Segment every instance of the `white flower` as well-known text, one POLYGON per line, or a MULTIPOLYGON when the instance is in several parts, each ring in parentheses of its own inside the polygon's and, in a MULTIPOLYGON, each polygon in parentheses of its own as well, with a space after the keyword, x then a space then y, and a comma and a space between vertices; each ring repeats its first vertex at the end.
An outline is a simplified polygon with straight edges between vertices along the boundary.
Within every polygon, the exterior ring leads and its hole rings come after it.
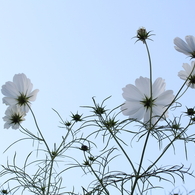
POLYGON ((195 37, 190 35, 189 35, 185 37, 185 39, 187 43, 184 42, 181 38, 177 37, 174 39, 175 49, 180 52, 183 53, 188 56, 192 58, 195 58, 195 37))
POLYGON ((8 128, 12 127, 12 129, 18 129, 20 125, 21 122, 25 120, 24 118, 25 114, 25 113, 21 108, 19 105, 15 105, 13 106, 9 106, 5 112, 6 117, 5 115, 3 118, 3 119, 6 123, 4 124, 4 128, 8 129, 8 128))
MULTIPOLYGON (((173 92, 172 90, 166 90, 165 92, 165 85, 166 85, 163 79, 161 78, 157 78, 153 84, 152 87, 152 97, 151 99, 150 88, 150 79, 141 77, 135 80, 135 86, 131 84, 129 84, 124 88, 123 89, 123 96, 126 101, 125 102, 122 106, 121 109, 124 115, 128 116, 135 119, 140 120, 144 117, 144 123, 145 123, 149 122, 150 118, 151 106, 152 108, 152 124, 156 123, 157 118, 162 115, 166 108, 172 101, 174 97, 173 92)), ((166 114, 162 117, 167 117, 167 113, 164 113, 166 114)))
POLYGON ((3 85, 1 90, 2 94, 6 96, 6 97, 3 98, 3 103, 4 103, 11 106, 16 104, 20 105, 25 112, 28 112, 29 108, 28 108, 27 104, 30 105, 30 102, 35 100, 38 92, 39 90, 37 89, 33 91, 32 92, 33 85, 30 80, 30 79, 27 78, 25 74, 21 73, 23 74, 18 74, 14 75, 13 80, 13 82, 9 81, 4 84, 6 85, 3 85))
POLYGON ((195 88, 195 66, 194 68, 195 64, 195 61, 193 61, 191 62, 191 66, 187 63, 183 63, 183 66, 181 66, 185 69, 183 70, 181 70, 178 74, 178 75, 182 80, 186 80, 188 77, 188 81, 186 82, 187 86, 192 87, 190 88, 195 88))

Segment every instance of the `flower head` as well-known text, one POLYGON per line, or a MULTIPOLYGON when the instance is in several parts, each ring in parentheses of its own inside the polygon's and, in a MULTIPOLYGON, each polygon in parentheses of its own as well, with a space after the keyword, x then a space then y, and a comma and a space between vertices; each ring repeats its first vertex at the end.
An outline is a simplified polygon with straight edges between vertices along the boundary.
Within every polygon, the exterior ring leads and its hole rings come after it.
POLYGON ((184 112, 189 116, 194 116, 195 115, 195 111, 194 108, 187 108, 187 112, 184 112))
POLYGON ((133 37, 136 38, 137 38, 139 39, 135 42, 140 41, 142 41, 144 44, 146 41, 146 39, 153 40, 148 38, 152 35, 153 35, 155 34, 151 34, 150 35, 151 31, 147 32, 145 28, 141 27, 143 28, 139 28, 137 31, 137 36, 133 37))
MULTIPOLYGON (((150 118, 151 106, 152 108, 152 124, 154 124, 158 118, 158 117, 162 115, 166 108, 172 101, 174 97, 173 92, 172 90, 166 90, 165 92, 165 85, 166 85, 163 79, 161 78, 157 78, 153 84, 152 87, 152 96, 151 98, 150 87, 150 79, 141 77, 135 80, 135 86, 131 84, 129 84, 124 88, 123 89, 123 96, 126 101, 125 102, 122 106, 121 109, 124 115, 128 116, 137 120, 141 120, 143 117, 145 123, 149 122, 150 118)), ((164 116, 162 117, 167 117, 167 111, 164 116)))
POLYGON ((195 61, 192 61, 191 63, 191 67, 188 63, 183 63, 183 66, 181 66, 185 69, 183 70, 181 70, 178 74, 179 77, 183 80, 187 80, 186 84, 190 87, 193 88, 195 88, 195 66, 194 68, 195 64, 195 61))
POLYGON ((174 39, 175 49, 180 52, 183 53, 188 56, 192 58, 195 58, 195 37, 191 35, 189 35, 185 37, 185 39, 187 43, 184 42, 181 38, 177 37, 174 39))
POLYGON ((77 113, 78 114, 72 114, 71 119, 72 117, 72 121, 73 120, 76 122, 82 121, 82 115, 81 115, 77 113))
POLYGON ((36 98, 37 94, 39 90, 37 89, 33 91, 32 92, 33 85, 30 80, 30 79, 27 78, 25 74, 21 73, 23 74, 18 74, 14 75, 13 80, 13 82, 9 81, 4 84, 6 85, 3 85, 1 90, 2 94, 6 96, 6 97, 3 98, 3 103, 6 103, 4 104, 12 106, 15 105, 20 105, 25 112, 28 112, 29 108, 28 108, 27 104, 29 105, 32 100, 33 102, 36 98))
POLYGON ((21 122, 25 120, 24 118, 25 114, 25 113, 21 108, 19 105, 12 105, 14 106, 9 106, 5 112, 6 117, 5 115, 3 118, 3 119, 6 123, 4 124, 4 128, 8 129, 8 128, 12 127, 12 129, 18 129, 20 125, 21 122))

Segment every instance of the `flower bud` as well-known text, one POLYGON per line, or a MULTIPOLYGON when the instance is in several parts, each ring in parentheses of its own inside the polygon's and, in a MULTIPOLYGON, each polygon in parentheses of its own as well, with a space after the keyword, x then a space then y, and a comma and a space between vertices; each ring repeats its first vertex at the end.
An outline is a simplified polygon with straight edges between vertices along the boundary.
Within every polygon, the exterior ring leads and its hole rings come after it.
POLYGON ((152 40, 148 38, 152 35, 153 35, 155 34, 150 34, 151 31, 147 32, 145 28, 143 26, 141 29, 140 27, 137 31, 137 36, 133 38, 137 38, 139 39, 135 42, 140 41, 142 41, 144 44, 146 41, 146 39, 152 40))

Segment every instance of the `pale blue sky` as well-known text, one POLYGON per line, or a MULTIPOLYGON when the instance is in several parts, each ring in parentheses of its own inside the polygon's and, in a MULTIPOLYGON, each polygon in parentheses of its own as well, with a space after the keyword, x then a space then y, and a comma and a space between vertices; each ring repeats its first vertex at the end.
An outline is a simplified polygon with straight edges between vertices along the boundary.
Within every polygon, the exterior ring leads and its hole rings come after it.
MULTIPOLYGON (((155 41, 148 42, 151 52, 153 67, 153 78, 161 77, 165 79, 167 84, 167 89, 172 89, 175 93, 183 82, 178 78, 177 74, 182 68, 182 63, 189 63, 190 59, 174 50, 173 40, 176 36, 183 38, 187 35, 195 35, 194 21, 195 15, 194 8, 195 2, 192 0, 135 0, 58 0, 10 1, 0 0, 0 63, 1 67, 0 76, 0 84, 2 85, 7 81, 12 79, 14 74, 21 73, 25 73, 31 80, 35 87, 41 91, 38 94, 37 99, 32 105, 41 127, 50 141, 53 142, 52 131, 57 131, 58 119, 51 109, 52 108, 56 109, 65 118, 69 119, 70 112, 83 111, 79 106, 92 104, 92 97, 96 95, 98 102, 112 94, 112 98, 106 103, 110 107, 116 106, 123 103, 122 92, 122 88, 129 83, 134 83, 135 79, 140 76, 149 77, 148 60, 144 46, 140 41, 134 45, 136 32, 139 27, 144 27, 148 30, 152 30, 155 35, 151 38, 155 41)), ((16 137, 20 137, 17 131, 3 129, 4 122, 1 119, 0 123, 1 127, 0 152, 4 150, 16 137)), ((182 100, 183 106, 193 107, 195 91, 190 89, 182 100)), ((4 117, 5 106, 0 103, 0 118, 4 117)), ((27 120, 23 125, 27 127, 32 123, 27 120)), ((188 181, 187 186, 192 186, 188 181)))

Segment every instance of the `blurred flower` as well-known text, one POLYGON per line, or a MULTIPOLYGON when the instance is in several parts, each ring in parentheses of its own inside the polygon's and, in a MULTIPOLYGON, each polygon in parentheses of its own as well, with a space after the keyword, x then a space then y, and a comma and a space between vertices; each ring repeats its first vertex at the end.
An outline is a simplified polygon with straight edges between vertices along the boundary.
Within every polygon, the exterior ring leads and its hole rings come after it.
POLYGON ((182 80, 186 80, 188 77, 187 84, 186 82, 187 86, 188 86, 192 88, 195 88, 195 66, 194 68, 195 64, 195 61, 193 61, 191 62, 191 66, 187 63, 183 63, 183 66, 181 66, 185 69, 183 70, 181 70, 178 74, 178 75, 182 80))
POLYGON ((192 58, 195 58, 195 37, 190 35, 189 35, 185 37, 185 39, 187 43, 187 45, 181 38, 177 37, 174 39, 175 49, 180 52, 183 53, 188 56, 192 58))
POLYGON ((8 129, 8 128, 12 127, 12 129, 18 129, 21 122, 25 120, 24 118, 25 114, 25 113, 21 108, 19 105, 12 105, 14 106, 9 106, 5 112, 6 117, 5 115, 3 118, 3 119, 6 123, 4 124, 4 128, 8 129))
POLYGON ((2 94, 6 96, 6 97, 3 98, 3 103, 10 106, 19 104, 25 112, 28 112, 29 108, 28 108, 27 104, 30 104, 31 101, 35 101, 37 94, 39 90, 37 89, 33 91, 32 92, 33 85, 30 80, 30 79, 27 78, 25 74, 21 73, 23 74, 18 74, 14 75, 13 80, 13 82, 9 81, 4 84, 6 85, 3 85, 1 90, 2 94))
MULTIPOLYGON (((152 87, 152 96, 151 98, 150 89, 150 79, 141 77, 135 80, 135 86, 131 84, 129 84, 124 88, 123 89, 123 96, 126 101, 125 102, 122 106, 121 109, 123 114, 135 119, 140 120, 143 118, 145 123, 149 122, 150 118, 151 106, 152 108, 152 124, 156 123, 157 118, 162 115, 166 108, 172 101, 174 97, 173 92, 172 90, 166 90, 165 92, 165 85, 166 85, 163 79, 161 78, 157 78, 153 84, 152 87)), ((162 117, 167 117, 167 111, 164 116, 162 117)))

